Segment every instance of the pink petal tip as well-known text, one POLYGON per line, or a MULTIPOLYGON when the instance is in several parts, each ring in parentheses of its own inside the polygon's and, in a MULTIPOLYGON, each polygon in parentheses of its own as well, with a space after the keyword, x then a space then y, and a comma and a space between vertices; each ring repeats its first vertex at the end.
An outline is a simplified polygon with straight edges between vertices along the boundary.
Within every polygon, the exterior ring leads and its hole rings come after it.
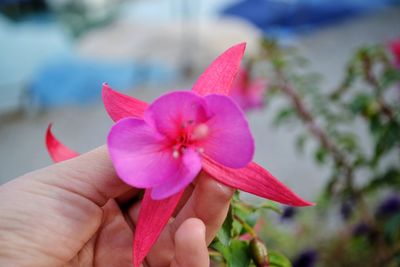
POLYGON ((231 89, 234 80, 240 68, 242 58, 246 47, 246 43, 241 43, 232 47, 227 50, 214 60, 211 64, 203 73, 198 79, 194 85, 192 90, 201 95, 204 96, 211 93, 218 94, 228 95, 231 89))
POLYGON ((142 262, 145 258, 158 238, 165 226, 168 222, 181 198, 184 191, 182 191, 168 198, 161 200, 153 200, 151 196, 151 190, 147 189, 143 198, 136 227, 133 245, 133 257, 134 267, 139 267, 142 262))
POLYGON ((107 112, 113 121, 117 121, 123 118, 128 117, 142 118, 145 110, 147 108, 148 104, 145 102, 118 92, 112 89, 107 83, 103 83, 102 92, 102 97, 105 108, 107 112))
POLYGON ((316 204, 304 200, 292 191, 286 186, 267 171, 256 163, 252 162, 242 169, 234 169, 228 168, 218 163, 207 157, 203 156, 203 170, 213 177, 218 181, 231 187, 268 199, 287 205, 294 206, 313 206, 316 204))
POLYGON ((46 133, 46 137, 45 139, 47 150, 50 156, 54 162, 59 162, 73 158, 78 156, 79 154, 61 143, 58 139, 56 139, 51 130, 52 125, 51 122, 48 126, 46 133))

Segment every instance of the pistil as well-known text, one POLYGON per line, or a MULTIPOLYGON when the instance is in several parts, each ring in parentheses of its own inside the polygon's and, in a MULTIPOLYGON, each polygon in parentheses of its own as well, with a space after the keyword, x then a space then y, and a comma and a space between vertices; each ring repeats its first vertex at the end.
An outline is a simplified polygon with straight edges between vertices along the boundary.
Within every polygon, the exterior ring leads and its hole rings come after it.
MULTIPOLYGON (((189 121, 186 123, 182 124, 181 132, 179 136, 176 141, 176 143, 172 151, 172 155, 174 159, 178 159, 184 152, 187 147, 193 146, 196 142, 206 138, 209 133, 209 127, 205 123, 201 123, 197 125, 193 125, 193 121, 189 121)), ((205 148, 200 147, 196 147, 196 151, 199 153, 203 153, 205 148)))

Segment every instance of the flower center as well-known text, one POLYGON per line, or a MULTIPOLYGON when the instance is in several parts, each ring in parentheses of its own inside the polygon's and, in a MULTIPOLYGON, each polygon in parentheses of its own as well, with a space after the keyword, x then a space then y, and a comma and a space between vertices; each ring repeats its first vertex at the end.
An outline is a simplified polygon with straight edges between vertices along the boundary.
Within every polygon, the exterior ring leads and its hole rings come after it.
POLYGON ((186 148, 191 147, 196 147, 196 150, 200 153, 204 153, 204 148, 201 147, 201 141, 207 137, 209 133, 209 127, 204 123, 195 124, 193 120, 189 120, 189 121, 182 123, 178 136, 173 147, 173 157, 177 159, 181 156, 186 148))

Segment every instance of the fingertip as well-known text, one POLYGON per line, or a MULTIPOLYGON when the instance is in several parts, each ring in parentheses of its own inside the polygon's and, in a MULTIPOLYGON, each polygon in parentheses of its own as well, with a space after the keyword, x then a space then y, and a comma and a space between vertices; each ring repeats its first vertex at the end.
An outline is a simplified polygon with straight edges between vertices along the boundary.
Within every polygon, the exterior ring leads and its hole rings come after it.
POLYGON ((235 191, 236 190, 220 183, 205 173, 201 173, 197 180, 197 182, 191 198, 176 218, 173 225, 180 226, 189 218, 195 217, 200 219, 206 226, 206 241, 208 245, 214 237, 223 223, 229 209, 231 199, 235 191))
POLYGON ((198 186, 201 191, 201 193, 212 195, 214 199, 219 201, 222 202, 230 202, 231 199, 235 191, 236 190, 219 182, 209 175, 203 172, 202 172, 199 178, 199 182, 197 186, 198 186))
POLYGON ((206 241, 206 228, 204 223, 200 219, 194 218, 189 218, 183 222, 176 232, 174 237, 175 241, 175 257, 171 266, 181 266, 204 267, 209 266, 209 258, 207 246, 206 241))
POLYGON ((182 224, 178 229, 175 235, 175 241, 178 242, 184 241, 189 238, 191 239, 195 239, 199 242, 202 238, 203 239, 205 243, 205 237, 206 229, 205 225, 200 219, 196 218, 190 218, 186 220, 185 220, 182 224))

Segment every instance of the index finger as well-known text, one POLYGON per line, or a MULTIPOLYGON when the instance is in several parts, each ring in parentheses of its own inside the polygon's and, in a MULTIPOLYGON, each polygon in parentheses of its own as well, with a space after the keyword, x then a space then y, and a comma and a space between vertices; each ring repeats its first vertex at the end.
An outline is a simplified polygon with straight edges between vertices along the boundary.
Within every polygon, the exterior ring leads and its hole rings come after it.
POLYGON ((52 185, 78 194, 90 200, 99 206, 103 206, 109 199, 118 197, 133 188, 126 184, 120 179, 118 178, 108 154, 107 147, 104 145, 89 152, 72 159, 58 163, 41 170, 49 172, 55 175, 37 175, 38 179, 52 185))
MULTIPOLYGON (((198 180, 192 195, 173 221, 164 229, 158 240, 149 254, 147 260, 151 265, 160 266, 166 266, 170 263, 174 256, 174 236, 177 230, 183 222, 190 218, 197 218, 203 221, 206 227, 206 236, 205 236, 207 245, 210 244, 223 223, 227 214, 234 191, 233 189, 221 184, 205 173, 201 173, 198 180)), ((135 222, 137 214, 134 209, 131 209, 129 214, 133 222, 135 222)))

